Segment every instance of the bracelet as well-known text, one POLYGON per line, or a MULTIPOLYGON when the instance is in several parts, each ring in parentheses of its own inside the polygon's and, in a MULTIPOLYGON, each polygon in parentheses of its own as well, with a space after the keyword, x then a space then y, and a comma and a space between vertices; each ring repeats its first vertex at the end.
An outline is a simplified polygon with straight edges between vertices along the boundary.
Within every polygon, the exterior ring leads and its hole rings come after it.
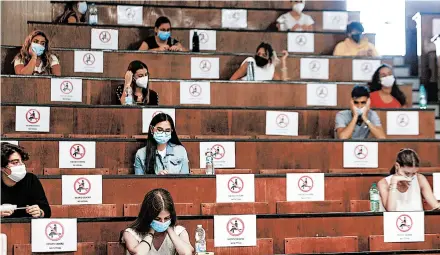
POLYGON ((287 71, 288 68, 286 67, 282 68, 279 70, 283 71, 287 71))
POLYGON ((141 244, 143 242, 149 245, 149 249, 151 250, 151 246, 150 243, 146 242, 148 241, 142 240, 141 239, 141 244))

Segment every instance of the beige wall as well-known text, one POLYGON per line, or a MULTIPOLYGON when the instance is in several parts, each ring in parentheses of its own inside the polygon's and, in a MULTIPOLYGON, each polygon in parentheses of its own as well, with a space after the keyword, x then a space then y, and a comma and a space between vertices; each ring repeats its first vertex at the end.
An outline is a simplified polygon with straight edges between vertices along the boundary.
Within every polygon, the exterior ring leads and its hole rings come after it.
POLYGON ((27 21, 51 21, 51 5, 49 0, 43 1, 1 1, 1 45, 21 45, 28 33, 27 28, 27 21))

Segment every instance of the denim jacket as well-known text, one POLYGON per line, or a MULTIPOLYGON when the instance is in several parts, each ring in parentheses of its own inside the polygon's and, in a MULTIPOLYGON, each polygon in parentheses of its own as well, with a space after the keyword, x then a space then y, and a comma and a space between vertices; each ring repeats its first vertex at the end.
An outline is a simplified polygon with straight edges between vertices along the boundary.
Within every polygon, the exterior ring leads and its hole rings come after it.
MULTIPOLYGON (((167 169, 169 174, 189 174, 189 162, 186 150, 183 146, 174 144, 168 143, 166 147, 166 154, 164 158, 156 151, 155 172, 157 174, 161 171, 167 169)), ((146 146, 137 151, 135 158, 134 167, 136 175, 142 175, 144 174, 146 155, 146 146)))

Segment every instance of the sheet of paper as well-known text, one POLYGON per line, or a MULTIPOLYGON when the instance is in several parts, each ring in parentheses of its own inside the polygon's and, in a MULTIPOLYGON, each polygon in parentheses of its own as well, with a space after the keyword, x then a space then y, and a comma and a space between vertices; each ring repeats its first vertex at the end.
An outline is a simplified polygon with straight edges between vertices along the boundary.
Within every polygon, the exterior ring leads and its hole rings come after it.
POLYGON ((329 59, 313 58, 301 58, 300 65, 301 65, 300 74, 300 78, 303 79, 309 79, 328 80, 329 78, 329 59))
POLYGON ((80 72, 99 73, 103 73, 103 52, 101 51, 81 51, 75 50, 74 53, 74 72, 80 72))
POLYGON ((256 246, 256 215, 228 215, 222 216, 218 215, 214 215, 214 247, 225 247, 248 246, 256 246))
POLYGON ((247 10, 241 9, 222 9, 222 28, 247 28, 247 10))
POLYGON ((16 106, 16 116, 15 131, 38 132, 49 132, 50 126, 50 107, 21 106, 16 106))
POLYGON ((419 212, 383 212, 384 242, 422 242, 426 241, 424 237, 425 233, 424 211, 419 212))
POLYGON ((387 135, 419 135, 419 112, 415 111, 414 112, 404 111, 387 111, 387 135))
POLYGON ((298 113, 296 112, 269 111, 266 111, 266 135, 275 135, 294 136, 298 136, 298 113))
POLYGON ((286 175, 286 181, 287 201, 324 201, 325 193, 324 173, 290 173, 286 175))
POLYGON ((77 251, 77 219, 57 218, 42 218, 38 219, 31 219, 31 246, 32 252, 66 252, 77 251))
POLYGON ((219 58, 194 57, 191 57, 191 78, 202 79, 219 79, 219 58))
POLYGON ((102 175, 62 175, 62 204, 65 205, 90 204, 102 204, 102 175))
POLYGON ((314 53, 314 34, 312 33, 297 33, 291 32, 289 33, 288 34, 288 51, 291 52, 310 53, 314 53))
POLYGON ((372 77, 374 73, 381 64, 381 61, 379 60, 356 59, 355 59, 353 59, 352 64, 352 77, 354 81, 371 81, 372 77))
POLYGON ((64 102, 82 102, 82 88, 83 84, 82 83, 82 79, 60 78, 51 78, 51 101, 64 102))
POLYGON ((208 105, 211 103, 211 99, 210 82, 202 82, 190 81, 192 82, 181 81, 180 84, 180 104, 204 104, 208 105))
POLYGON ((214 159, 213 163, 215 168, 235 168, 235 158, 236 154, 235 147, 235 142, 200 142, 200 168, 206 168, 206 160, 205 153, 209 148, 213 154, 214 159))
POLYGON ((254 174, 217 174, 216 177, 216 203, 251 202, 255 202, 255 195, 254 174))
POLYGON ((117 14, 118 24, 121 25, 143 25, 143 7, 141 6, 128 6, 118 5, 117 8, 117 14))
POLYGON ((378 142, 343 142, 343 168, 378 168, 378 142))
POLYGON ((59 168, 95 168, 96 160, 96 142, 84 141, 59 141, 59 168))
POLYGON ((216 31, 214 30, 196 30, 192 29, 194 30, 190 30, 189 39, 190 50, 192 50, 192 39, 195 31, 197 31, 197 33, 199 37, 199 44, 200 50, 210 50, 215 51, 216 49, 216 31))
POLYGON ((118 50, 118 30, 110 29, 98 29, 92 28, 91 31, 91 49, 101 49, 118 50))
POLYGON ((307 105, 310 106, 337 106, 337 84, 317 83, 308 83, 307 86, 307 105))
POLYGON ((323 14, 323 30, 328 30, 345 31, 348 24, 348 12, 344 11, 341 12, 337 11, 324 11, 323 14))

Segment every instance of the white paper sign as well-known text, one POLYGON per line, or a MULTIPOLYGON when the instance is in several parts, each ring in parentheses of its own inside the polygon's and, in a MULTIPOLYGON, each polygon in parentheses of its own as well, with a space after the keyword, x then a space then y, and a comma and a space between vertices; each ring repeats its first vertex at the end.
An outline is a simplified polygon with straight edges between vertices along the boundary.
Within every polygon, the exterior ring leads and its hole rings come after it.
POLYGON ((337 106, 337 84, 324 84, 314 83, 311 83, 307 84, 307 105, 310 106, 337 106))
POLYGON ((50 218, 46 219, 31 219, 31 240, 32 252, 62 252, 77 251, 77 219, 55 218, 50 218))
POLYGON ((286 176, 286 195, 287 201, 324 201, 325 193, 324 177, 324 173, 288 173, 286 176))
POLYGON ((191 78, 212 79, 218 79, 219 77, 219 58, 211 58, 195 57, 191 57, 191 78))
POLYGON ((209 105, 211 103, 210 98, 210 82, 182 82, 184 81, 180 82, 180 104, 207 104, 209 105))
POLYGON ((82 102, 82 79, 73 79, 65 78, 67 79, 59 78, 51 78, 51 101, 70 102, 82 102))
POLYGON ((419 112, 397 111, 387 111, 387 135, 419 135, 419 112))
POLYGON ((38 107, 30 106, 32 107, 24 106, 16 106, 16 116, 15 131, 39 132, 49 132, 50 120, 50 107, 38 107))
POLYGON ((343 142, 343 168, 378 168, 378 142, 343 142))
POLYGON ((439 199, 440 201, 440 173, 433 173, 433 189, 434 195, 438 201, 439 199))
POLYGON ((301 79, 313 79, 328 80, 329 78, 329 59, 311 58, 301 58, 300 65, 301 65, 300 76, 301 79))
POLYGON ((432 22, 432 37, 439 35, 440 35, 440 19, 433 19, 432 22))
POLYGON ((256 246, 256 215, 226 215, 224 216, 214 215, 214 247, 224 247, 247 246, 256 246))
POLYGON ((345 31, 348 23, 348 12, 323 11, 323 30, 334 30, 345 31))
POLYGON ((381 64, 381 60, 375 60, 357 59, 353 59, 352 64, 352 76, 353 80, 358 81, 371 81, 372 77, 374 73, 381 64))
POLYGON ((424 225, 424 212, 423 211, 419 212, 383 212, 384 238, 384 242, 424 242, 424 236, 425 232, 424 225))
POLYGON ((110 29, 98 29, 92 28, 91 31, 91 49, 103 49, 118 50, 118 30, 110 29))
POLYGON ((255 202, 254 174, 222 174, 220 175, 216 175, 216 202, 219 203, 242 202, 255 202))
POLYGON ((141 6, 126 6, 118 5, 117 8, 117 12, 118 24, 123 25, 143 25, 143 7, 141 6))
POLYGON ((95 168, 96 150, 96 142, 82 141, 59 141, 59 168, 95 168))
POLYGON ((215 168, 235 168, 235 142, 200 142, 200 168, 206 168, 206 159, 205 154, 208 149, 211 149, 214 158, 213 162, 215 168))
POLYGON ((151 121, 153 117, 160 113, 164 113, 170 115, 174 122, 174 123, 176 127, 175 110, 176 109, 170 108, 143 108, 142 111, 142 132, 144 133, 148 133, 150 126, 151 121))
POLYGON ((314 34, 312 33, 294 33, 290 32, 289 34, 288 32, 288 51, 291 52, 314 53, 314 34))
POLYGON ((266 135, 277 135, 294 136, 298 136, 298 112, 292 112, 270 111, 266 111, 266 135))
POLYGON ((195 31, 197 31, 197 33, 199 37, 199 44, 200 50, 216 50, 216 31, 214 30, 190 30, 189 38, 190 44, 190 50, 192 50, 192 39, 195 31))
POLYGON ((74 72, 82 72, 99 73, 103 73, 103 52, 101 51, 75 51, 74 54, 74 72))
POLYGON ((88 204, 102 204, 102 175, 62 175, 62 204, 65 205, 88 204))
POLYGON ((222 9, 222 28, 247 28, 247 10, 239 9, 222 9))

